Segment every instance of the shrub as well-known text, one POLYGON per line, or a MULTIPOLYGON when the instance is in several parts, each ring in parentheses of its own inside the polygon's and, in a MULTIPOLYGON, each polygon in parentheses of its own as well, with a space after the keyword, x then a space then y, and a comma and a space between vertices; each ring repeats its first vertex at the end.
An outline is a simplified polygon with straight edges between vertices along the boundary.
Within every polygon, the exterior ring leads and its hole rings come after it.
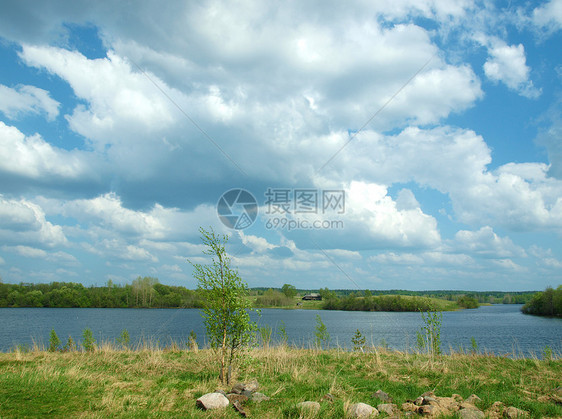
POLYGON ((84 349, 84 350, 89 352, 95 350, 96 346, 96 341, 91 330, 87 328, 83 330, 83 338, 82 345, 84 349))
POLYGON ((49 342, 49 346, 48 350, 51 352, 54 352, 58 350, 60 345, 61 345, 61 342, 54 329, 51 329, 50 334, 49 342))

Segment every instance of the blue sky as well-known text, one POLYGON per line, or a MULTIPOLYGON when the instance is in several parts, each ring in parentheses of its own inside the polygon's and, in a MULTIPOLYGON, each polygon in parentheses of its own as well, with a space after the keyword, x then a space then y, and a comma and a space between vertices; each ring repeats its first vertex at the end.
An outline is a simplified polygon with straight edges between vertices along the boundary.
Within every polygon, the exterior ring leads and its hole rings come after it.
MULTIPOLYGON (((420 0, 332 3, 309 1, 277 5, 249 0, 234 8, 226 2, 140 1, 132 8, 125 2, 52 1, 3 1, 0 8, 0 276, 4 282, 69 281, 103 285, 108 279, 125 285, 141 274, 158 277, 162 283, 195 287, 188 261, 205 262, 198 231, 202 225, 230 235, 229 249, 234 264, 250 286, 281 286, 288 282, 302 288, 536 290, 562 283, 562 54, 562 0, 527 3, 420 0), (237 230, 227 228, 216 214, 221 194, 240 187, 254 195, 259 211, 251 226, 237 230), (335 191, 345 197, 345 206, 322 208, 322 197, 335 191), (265 192, 276 192, 273 211, 265 192), (280 211, 284 192, 291 211, 280 211), (316 198, 304 206, 302 191, 316 198)), ((238 202, 233 215, 242 215, 245 207, 238 202)))

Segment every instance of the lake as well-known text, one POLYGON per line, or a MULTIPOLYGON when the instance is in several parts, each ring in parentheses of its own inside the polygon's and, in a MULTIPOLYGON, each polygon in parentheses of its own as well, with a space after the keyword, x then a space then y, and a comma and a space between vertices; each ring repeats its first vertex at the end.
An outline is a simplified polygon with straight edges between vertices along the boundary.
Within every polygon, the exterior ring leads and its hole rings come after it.
MULTIPOLYGON (((205 345, 204 325, 199 310, 193 309, 112 309, 56 308, 0 308, 1 327, 0 332, 0 351, 8 351, 18 344, 31 345, 34 341, 47 346, 50 331, 53 327, 64 344, 70 334, 75 341, 80 341, 83 328, 90 328, 98 342, 115 340, 124 328, 128 330, 132 344, 144 339, 166 345, 173 341, 184 344, 192 330, 197 334, 198 344, 205 345)), ((472 336, 476 340, 479 350, 501 355, 510 353, 519 356, 539 356, 547 345, 556 353, 562 354, 562 319, 545 318, 525 315, 520 312, 521 305, 492 305, 470 310, 443 313, 441 332, 442 347, 444 351, 461 348, 470 349, 472 336)), ((379 346, 384 343, 391 348, 401 350, 414 350, 416 343, 416 333, 422 325, 421 315, 417 313, 361 312, 263 309, 260 317, 252 316, 261 327, 268 325, 273 328, 273 341, 278 338, 277 330, 284 323, 290 344, 307 347, 313 342, 316 323, 316 314, 320 315, 331 337, 331 346, 352 347, 351 339, 358 328, 366 338, 367 342, 379 346)))

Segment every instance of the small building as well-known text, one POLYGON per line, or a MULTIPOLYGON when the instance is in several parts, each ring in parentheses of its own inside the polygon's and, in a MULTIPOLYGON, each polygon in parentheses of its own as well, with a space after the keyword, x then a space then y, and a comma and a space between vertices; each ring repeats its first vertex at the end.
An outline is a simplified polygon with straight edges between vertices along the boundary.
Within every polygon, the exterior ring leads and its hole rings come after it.
POLYGON ((318 293, 309 293, 311 294, 306 294, 303 298, 302 296, 302 300, 308 301, 311 300, 322 300, 322 298, 320 294, 318 293))

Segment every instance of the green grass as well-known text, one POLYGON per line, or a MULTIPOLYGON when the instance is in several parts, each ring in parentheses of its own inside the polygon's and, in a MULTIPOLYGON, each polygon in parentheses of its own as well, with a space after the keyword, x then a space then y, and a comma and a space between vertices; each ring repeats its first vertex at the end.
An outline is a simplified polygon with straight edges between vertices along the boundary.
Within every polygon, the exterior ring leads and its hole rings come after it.
MULTIPOLYGON (((266 418, 299 417, 295 404, 307 400, 320 401, 328 392, 334 396, 334 403, 324 402, 318 418, 342 418, 348 404, 362 401, 376 406, 377 402, 370 396, 380 388, 390 394, 398 405, 432 389, 441 397, 458 393, 465 398, 475 392, 482 400, 479 407, 484 410, 497 401, 526 410, 533 417, 562 417, 562 406, 546 398, 562 383, 562 360, 516 359, 478 355, 456 354, 433 358, 424 354, 412 354, 376 349, 369 353, 346 352, 339 350, 322 351, 278 347, 267 349, 252 349, 247 355, 237 371, 237 380, 246 381, 256 378, 260 384, 260 391, 272 397, 270 401, 245 406, 252 417, 266 418)), ((219 412, 203 412, 195 407, 195 398, 222 387, 217 379, 218 371, 210 350, 189 351, 150 349, 119 351, 107 346, 92 352, 49 353, 41 351, 0 353, 0 418, 41 416, 98 418, 107 417, 202 417, 240 418, 231 407, 219 412)))

